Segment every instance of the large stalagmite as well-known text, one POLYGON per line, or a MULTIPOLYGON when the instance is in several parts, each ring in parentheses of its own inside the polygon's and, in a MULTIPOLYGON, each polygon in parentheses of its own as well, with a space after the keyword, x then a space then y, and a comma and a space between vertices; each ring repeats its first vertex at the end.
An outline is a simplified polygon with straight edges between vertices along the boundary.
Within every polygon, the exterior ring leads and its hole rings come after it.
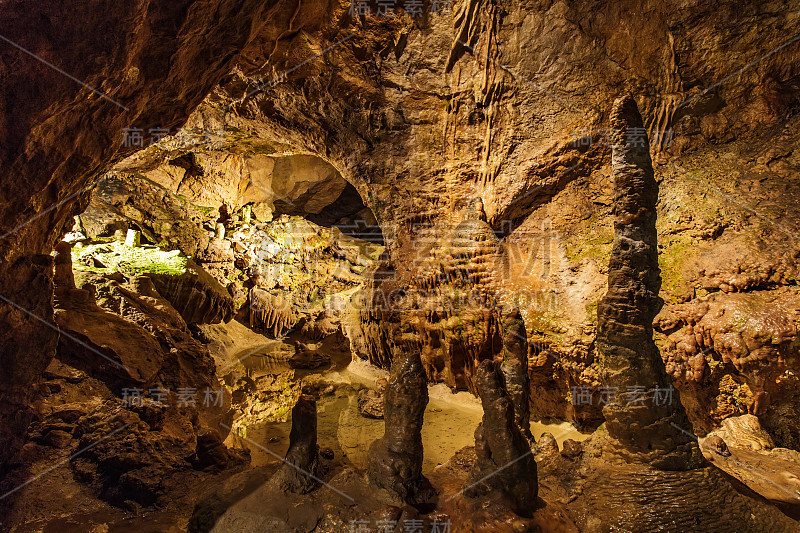
POLYGON ((534 440, 530 427, 530 384, 528 374, 528 349, 527 336, 523 320, 517 307, 511 307, 502 309, 503 343, 503 360, 501 366, 505 388, 514 406, 514 418, 523 435, 530 440, 534 440))
POLYGON ((308 493, 319 485, 316 475, 319 462, 319 457, 317 441, 317 422, 316 399, 310 395, 302 394, 292 409, 292 424, 290 436, 290 444, 285 460, 286 462, 276 474, 274 479, 282 490, 298 493, 308 493))
POLYGON ((608 291, 598 304, 597 349, 603 386, 616 393, 617 400, 605 406, 603 410, 609 435, 622 445, 616 449, 623 455, 635 454, 656 467, 671 470, 695 468, 702 460, 695 442, 689 432, 691 428, 677 391, 673 391, 658 349, 653 340, 653 320, 663 303, 659 295, 661 281, 658 260, 656 221, 657 184, 654 177, 647 139, 638 107, 632 97, 626 96, 615 100, 611 118, 613 137, 612 169, 614 178, 615 237, 609 266, 608 291))
POLYGON ((421 361, 418 342, 405 323, 405 330, 397 336, 390 377, 386 390, 384 407, 385 435, 370 446, 368 476, 371 483, 387 491, 390 496, 411 504, 424 503, 434 496, 434 491, 429 482, 422 474, 423 450, 421 433, 424 412, 428 402, 427 378, 421 361))
POLYGON ((475 433, 477 461, 469 476, 465 492, 468 496, 479 497, 493 493, 502 495, 509 503, 513 510, 522 515, 529 515, 533 510, 538 495, 537 467, 531 449, 515 421, 514 407, 503 386, 501 375, 492 361, 485 360, 479 366, 476 372, 476 382, 484 412, 483 418, 475 433))

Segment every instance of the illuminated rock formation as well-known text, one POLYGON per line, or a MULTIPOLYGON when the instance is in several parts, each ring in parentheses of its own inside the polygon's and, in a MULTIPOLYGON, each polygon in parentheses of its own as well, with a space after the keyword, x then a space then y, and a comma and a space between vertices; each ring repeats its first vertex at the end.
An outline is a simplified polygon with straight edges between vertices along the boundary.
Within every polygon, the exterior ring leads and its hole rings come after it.
POLYGON ((532 513, 538 495, 538 487, 536 461, 529 445, 516 423, 513 403, 506 394, 501 375, 491 361, 483 361, 479 366, 476 373, 476 382, 484 411, 482 422, 475 431, 475 450, 477 461, 467 480, 466 495, 473 497, 481 497, 490 494, 499 494, 510 503, 511 508, 520 515, 527 516, 532 513))
POLYGON ((428 402, 427 378, 420 359, 418 343, 406 327, 397 339, 389 382, 386 388, 384 409, 385 435, 370 446, 370 458, 367 471, 370 482, 388 493, 391 498, 412 504, 427 502, 435 493, 429 482, 422 473, 423 449, 421 432, 424 412, 428 402))
POLYGON ((274 478, 280 488, 295 493, 307 493, 317 487, 319 483, 316 477, 319 460, 319 452, 317 444, 317 422, 316 399, 310 395, 302 394, 292 410, 292 426, 290 434, 290 443, 285 459, 288 464, 284 464, 276 474, 274 478))
POLYGON ((170 302, 175 309, 179 311, 187 323, 205 323, 228 322, 233 316, 235 303, 224 287, 201 267, 189 259, 187 263, 186 271, 183 275, 148 274, 159 293, 170 302))
POLYGON ((259 288, 254 288, 250 291, 249 298, 249 326, 257 331, 263 331, 271 333, 273 337, 278 337, 285 334, 296 323, 296 318, 292 309, 288 303, 278 296, 273 295, 259 288))
POLYGON ((54 283, 56 287, 61 287, 67 289, 76 289, 74 276, 72 270, 72 257, 71 252, 72 248, 70 244, 62 240, 56 245, 55 250, 56 254, 54 260, 54 283))
POLYGON ((505 389, 514 407, 514 418, 523 435, 529 440, 534 440, 530 428, 530 384, 528 376, 528 344, 524 323, 516 307, 502 309, 503 345, 503 359, 501 367, 505 389))
POLYGON ((614 187, 615 239, 609 264, 608 291, 598 305, 597 349, 602 383, 607 389, 616 392, 617 401, 607 404, 603 410, 609 435, 619 443, 620 453, 638 455, 657 467, 667 469, 686 469, 699 466, 702 461, 696 442, 688 432, 691 427, 676 390, 668 401, 656 392, 672 386, 653 338, 653 320, 663 303, 658 295, 661 282, 658 260, 657 237, 655 224, 658 187, 654 178, 647 139, 636 103, 630 96, 615 100, 611 118, 614 137, 612 164, 614 187))

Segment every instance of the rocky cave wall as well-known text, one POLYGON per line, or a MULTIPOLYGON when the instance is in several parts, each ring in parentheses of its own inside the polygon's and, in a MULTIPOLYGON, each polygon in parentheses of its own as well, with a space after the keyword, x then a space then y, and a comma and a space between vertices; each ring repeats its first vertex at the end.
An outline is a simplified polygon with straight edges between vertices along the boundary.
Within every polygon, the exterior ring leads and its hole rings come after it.
MULTIPOLYGON (((603 293, 612 238, 608 116, 612 97, 627 91, 637 95, 660 181, 659 230, 664 309, 655 322, 662 354, 698 431, 708 431, 725 416, 757 411, 784 445, 797 447, 800 432, 786 417, 796 407, 797 247, 796 237, 798 65, 796 48, 799 14, 786 2, 739 6, 729 2, 645 4, 540 2, 531 4, 470 1, 455 4, 452 16, 341 18, 330 23, 337 32, 311 49, 325 54, 325 61, 310 63, 283 79, 281 72, 307 57, 286 43, 287 57, 265 69, 243 67, 214 90, 189 121, 194 126, 227 135, 246 131, 322 155, 363 193, 387 236, 391 262, 376 272, 375 293, 364 294, 351 336, 356 353, 384 366, 396 309, 411 309, 429 340, 423 360, 430 379, 473 390, 472 373, 479 359, 497 355, 495 303, 515 302, 524 314, 531 350, 534 416, 566 417, 593 425, 602 421, 596 395, 600 386, 594 347, 597 302, 603 293), (470 201, 482 198, 484 215, 471 224, 470 201), (596 393, 591 405, 573 399, 574 387, 596 393), (265 92, 246 97, 246 88, 260 82, 271 85, 265 92)), ((246 47, 244 57, 261 57, 263 51, 246 47)))
POLYGON ((532 293, 534 304, 520 305, 531 344, 533 415, 600 421, 598 407, 567 402, 571 385, 599 386, 594 359, 594 308, 604 288, 605 265, 611 243, 609 147, 602 141, 613 97, 626 91, 636 94, 651 139, 671 133, 674 142, 653 144, 660 194, 659 211, 664 310, 656 320, 664 357, 695 425, 702 431, 727 414, 749 410, 759 413, 782 445, 797 447, 800 430, 784 421, 794 410, 797 291, 797 119, 800 15, 790 1, 750 2, 532 2, 465 0, 453 3, 452 13, 386 17, 349 15, 349 3, 219 2, 78 3, 67 9, 8 0, 0 6, 6 37, 97 89, 92 92, 5 42, 0 50, 4 96, 1 112, 0 172, 3 185, 0 284, 2 337, 2 449, 9 454, 24 435, 31 392, 54 351, 57 335, 45 322, 52 321, 51 250, 89 200, 84 188, 136 148, 121 146, 124 128, 175 130, 183 125, 191 143, 202 145, 210 131, 224 151, 245 146, 315 155, 330 163, 356 189, 377 218, 389 248, 389 261, 375 271, 391 279, 370 281, 379 290, 363 298, 389 304, 359 309, 353 326, 364 356, 384 365, 398 308, 411 308, 420 332, 442 331, 422 356, 429 377, 468 389, 477 360, 497 354, 496 317, 482 302, 507 302, 532 293), (710 397, 718 403, 712 414, 700 412, 710 397))
MULTIPOLYGON (((89 199, 88 185, 135 148, 122 148, 125 128, 176 130, 217 82, 233 68, 240 48, 252 38, 275 39, 295 13, 295 7, 287 2, 234 1, 131 2, 121 6, 114 2, 31 6, 21 1, 2 2, 0 16, 4 22, 0 69, 3 73, 3 99, 0 105, 2 181, 2 239, 0 243, 2 311, 2 372, 5 377, 0 391, 3 461, 19 447, 31 415, 28 406, 41 375, 52 357, 58 337, 52 322, 52 260, 47 256, 89 199)), ((320 11, 294 18, 313 27, 323 18, 320 11)))

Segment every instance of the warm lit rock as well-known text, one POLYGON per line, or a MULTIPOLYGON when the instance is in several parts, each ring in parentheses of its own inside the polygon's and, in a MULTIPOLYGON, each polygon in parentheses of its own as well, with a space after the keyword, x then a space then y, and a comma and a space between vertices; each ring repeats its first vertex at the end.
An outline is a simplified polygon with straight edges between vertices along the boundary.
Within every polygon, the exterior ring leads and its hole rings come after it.
POLYGON ((538 491, 536 461, 527 440, 523 435, 515 419, 514 405, 504 389, 502 375, 491 361, 483 361, 478 368, 476 381, 484 411, 483 419, 475 432, 475 449, 477 461, 467 480, 465 494, 472 497, 486 497, 487 495, 498 494, 508 501, 512 510, 523 516, 530 516, 535 508, 538 491))
POLYGON ((412 333, 405 329, 401 333, 405 337, 397 339, 397 347, 393 355, 392 369, 384 395, 385 435, 371 445, 367 472, 370 482, 377 487, 385 490, 390 497, 406 503, 419 504, 429 501, 436 493, 422 472, 423 449, 421 433, 424 412, 428 402, 427 380, 412 333))
POLYGON ((515 422, 524 436, 529 440, 533 440, 530 428, 530 395, 535 392, 531 390, 528 375, 528 345, 524 323, 517 308, 503 308, 502 313, 503 339, 503 359, 500 367, 503 377, 504 387, 514 407, 514 416, 515 422))
POLYGON ((289 449, 286 456, 285 463, 276 475, 275 481, 281 489, 297 493, 305 493, 314 489, 319 483, 317 476, 317 472, 319 461, 319 451, 317 445, 317 422, 316 401, 313 396, 301 395, 292 410, 292 425, 289 449))
POLYGON ((702 460, 694 440, 690 435, 691 426, 676 391, 668 401, 656 393, 671 385, 657 347, 653 340, 653 320, 663 304, 658 295, 661 283, 658 259, 655 206, 658 196, 658 188, 654 176, 647 142, 640 144, 632 143, 628 132, 643 128, 636 102, 630 96, 615 100, 610 123, 614 132, 612 162, 614 181, 615 238, 609 265, 608 291, 597 305, 598 322, 597 345, 601 381, 604 387, 617 392, 616 399, 602 408, 609 435, 634 454, 640 454, 655 466, 666 469, 687 469, 699 466, 702 460))

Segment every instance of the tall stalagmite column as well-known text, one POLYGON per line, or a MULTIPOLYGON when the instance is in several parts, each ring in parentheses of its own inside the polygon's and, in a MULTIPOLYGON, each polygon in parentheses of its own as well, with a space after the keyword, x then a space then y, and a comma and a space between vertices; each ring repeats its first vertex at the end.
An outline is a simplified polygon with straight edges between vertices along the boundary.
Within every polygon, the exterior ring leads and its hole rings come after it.
POLYGON ((395 346, 389 382, 386 388, 384 403, 385 435, 372 444, 369 451, 368 477, 372 484, 387 491, 392 497, 410 504, 424 503, 435 495, 434 490, 422 473, 423 449, 421 433, 424 412, 428 402, 427 377, 420 358, 420 346, 407 321, 402 321, 401 331, 395 337, 395 346))
POLYGON ((609 390, 616 392, 616 400, 603 408, 609 435, 622 446, 614 445, 614 450, 622 455, 634 455, 658 468, 673 470, 693 468, 702 462, 696 443, 688 433, 691 428, 677 391, 673 390, 658 350, 653 340, 652 321, 663 304, 659 294, 661 282, 658 260, 656 224, 656 207, 658 187, 654 177, 647 139, 639 111, 633 97, 627 96, 615 100, 611 117, 613 136, 612 168, 614 179, 615 238, 609 264, 608 291, 598 304, 597 352, 599 357, 601 381, 609 390))
POLYGON ((290 443, 285 460, 286 462, 275 475, 276 482, 285 491, 300 494, 308 493, 318 486, 318 481, 316 477, 319 463, 317 440, 317 419, 316 398, 302 393, 292 410, 292 425, 290 435, 290 443))
POLYGON ((527 334, 518 308, 514 306, 502 309, 503 345, 503 358, 501 369, 504 379, 504 386, 514 406, 515 421, 522 433, 528 440, 533 441, 533 437, 530 427, 530 386, 528 372, 528 349, 527 334))
POLYGON ((464 491, 467 496, 477 498, 493 494, 503 495, 515 512, 523 516, 528 516, 533 512, 538 494, 538 483, 536 463, 529 444, 515 421, 515 414, 512 401, 507 395, 502 382, 502 376, 492 361, 484 360, 476 370, 476 383, 484 412, 482 420, 475 432, 475 451, 477 458, 467 480, 467 486, 464 491))

